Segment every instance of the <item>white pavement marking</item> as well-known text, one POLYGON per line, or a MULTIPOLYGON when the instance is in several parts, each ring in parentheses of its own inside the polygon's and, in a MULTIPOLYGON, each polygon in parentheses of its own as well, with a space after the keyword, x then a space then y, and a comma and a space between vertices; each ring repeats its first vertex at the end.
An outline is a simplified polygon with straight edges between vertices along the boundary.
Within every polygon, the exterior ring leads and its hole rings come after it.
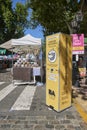
POLYGON ((0 82, 0 85, 4 84, 6 82, 0 82))
POLYGON ((12 84, 9 85, 5 87, 5 88, 0 91, 0 101, 6 97, 10 92, 14 90, 17 86, 16 86, 12 84))
POLYGON ((36 88, 36 86, 28 86, 30 85, 26 86, 26 87, 20 95, 14 104, 11 109, 11 111, 14 110, 30 110, 31 105, 34 95, 36 88))

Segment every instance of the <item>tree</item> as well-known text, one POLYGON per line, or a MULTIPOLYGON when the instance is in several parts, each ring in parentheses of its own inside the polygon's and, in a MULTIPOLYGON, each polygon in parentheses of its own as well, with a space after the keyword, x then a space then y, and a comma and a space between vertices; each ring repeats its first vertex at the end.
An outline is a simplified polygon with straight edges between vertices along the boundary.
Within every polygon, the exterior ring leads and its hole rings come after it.
POLYGON ((11 39, 12 38, 16 38, 20 37, 24 35, 24 31, 28 26, 29 28, 28 22, 28 18, 27 20, 28 14, 28 9, 26 4, 24 5, 20 3, 18 3, 17 2, 16 7, 12 8, 12 1, 10 0, 0 0, 0 6, 1 4, 0 11, 0 44, 1 44, 6 41, 11 39))
POLYGON ((29 6, 32 10, 31 20, 32 22, 31 21, 32 27, 38 26, 36 25, 40 24, 43 28, 44 35, 46 35, 59 32, 68 33, 72 33, 72 29, 71 22, 74 18, 75 14, 80 10, 81 10, 81 7, 84 1, 85 0, 81 0, 79 3, 78 0, 40 0, 42 1, 36 0, 26 0, 29 2, 29 6))
POLYGON ((87 22, 87 0, 81 0, 79 1, 80 3, 80 7, 83 15, 83 19, 80 25, 80 29, 79 33, 84 33, 85 36, 87 36, 87 28, 86 30, 87 22))
POLYGON ((66 0, 48 0, 50 1, 46 0, 40 0, 42 1, 36 0, 30 0, 29 4, 32 10, 32 14, 31 18, 33 26, 35 24, 33 23, 41 24, 43 28, 43 33, 44 31, 45 35, 52 33, 61 32, 59 31, 63 32, 67 32, 69 33, 70 31, 69 24, 71 20, 72 20, 74 15, 77 10, 78 6, 77 7, 78 3, 77 0, 74 0, 72 3, 71 0, 68 4, 66 0))
POLYGON ((87 38, 87 27, 86 29, 87 23, 87 10, 84 14, 83 20, 81 24, 81 26, 80 33, 84 33, 87 38))

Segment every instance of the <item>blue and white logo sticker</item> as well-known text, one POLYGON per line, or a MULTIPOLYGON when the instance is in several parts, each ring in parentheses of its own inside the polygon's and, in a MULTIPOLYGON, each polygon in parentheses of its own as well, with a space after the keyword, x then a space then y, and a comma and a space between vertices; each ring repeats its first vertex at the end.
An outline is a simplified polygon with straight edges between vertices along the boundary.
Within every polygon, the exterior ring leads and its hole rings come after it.
POLYGON ((55 62, 57 55, 56 57, 56 53, 55 50, 50 50, 48 53, 48 60, 53 63, 54 62, 55 62))

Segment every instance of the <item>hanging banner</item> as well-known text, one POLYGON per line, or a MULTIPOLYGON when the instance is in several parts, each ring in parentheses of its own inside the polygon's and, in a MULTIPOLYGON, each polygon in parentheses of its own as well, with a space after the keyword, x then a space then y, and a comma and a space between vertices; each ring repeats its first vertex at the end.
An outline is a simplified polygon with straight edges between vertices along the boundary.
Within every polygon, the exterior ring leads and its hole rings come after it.
POLYGON ((72 54, 74 55, 77 54, 75 55, 80 54, 84 54, 84 34, 73 34, 71 35, 72 37, 72 54))

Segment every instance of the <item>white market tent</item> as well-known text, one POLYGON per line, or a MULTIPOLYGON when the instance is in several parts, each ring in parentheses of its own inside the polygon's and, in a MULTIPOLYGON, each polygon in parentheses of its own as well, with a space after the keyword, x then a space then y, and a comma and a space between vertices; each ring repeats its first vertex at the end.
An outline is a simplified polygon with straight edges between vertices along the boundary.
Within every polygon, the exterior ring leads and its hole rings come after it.
POLYGON ((10 49, 12 48, 12 44, 11 46, 12 40, 10 40, 0 45, 1 48, 10 49))
MULTIPOLYGON (((7 42, 4 43, 0 45, 1 48, 10 49, 12 49, 14 46, 16 49, 16 46, 27 46, 31 48, 41 48, 41 38, 36 38, 32 36, 29 34, 25 35, 24 37, 17 39, 12 39, 7 42)), ((42 66, 42 60, 41 62, 41 68, 42 66)), ((42 73, 41 75, 41 80, 42 78, 42 73)))
POLYGON ((21 45, 27 45, 34 46, 41 47, 41 38, 36 38, 32 36, 29 34, 21 38, 17 39, 12 39, 12 45, 14 46, 18 45, 16 46, 21 45))
POLYGON ((41 45, 41 38, 36 38, 32 36, 29 34, 27 34, 27 35, 21 38, 17 39, 12 39, 7 42, 4 43, 0 45, 0 47, 8 49, 10 49, 14 46, 27 46, 25 45, 29 46, 36 47, 38 48, 39 47, 40 49, 41 45))

